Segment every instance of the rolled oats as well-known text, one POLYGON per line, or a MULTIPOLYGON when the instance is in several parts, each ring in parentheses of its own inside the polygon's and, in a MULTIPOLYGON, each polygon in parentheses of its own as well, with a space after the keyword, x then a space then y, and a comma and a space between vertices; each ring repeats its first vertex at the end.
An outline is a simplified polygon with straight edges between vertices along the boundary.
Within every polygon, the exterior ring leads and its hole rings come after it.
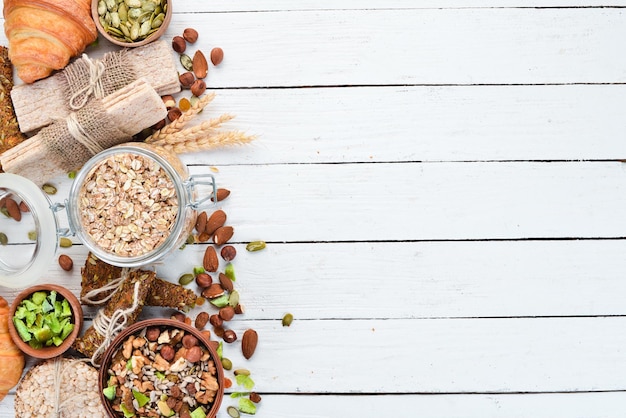
POLYGON ((176 221, 179 204, 173 180, 161 166, 151 158, 129 152, 114 154, 103 160, 88 173, 80 189, 79 206, 82 226, 84 230, 102 250, 123 257, 134 257, 149 253, 160 246, 169 236, 176 221))

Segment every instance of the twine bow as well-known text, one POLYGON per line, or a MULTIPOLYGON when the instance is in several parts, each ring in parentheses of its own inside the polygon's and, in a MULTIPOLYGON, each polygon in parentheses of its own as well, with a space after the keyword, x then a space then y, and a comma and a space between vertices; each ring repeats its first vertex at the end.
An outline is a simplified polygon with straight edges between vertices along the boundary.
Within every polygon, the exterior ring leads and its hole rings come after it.
POLYGON ((90 59, 85 53, 81 56, 88 68, 89 76, 89 81, 85 86, 74 93, 69 100, 69 105, 71 109, 76 110, 81 109, 88 101, 90 96, 92 95, 96 98, 103 98, 105 94, 103 85, 102 84, 102 77, 105 71, 105 65, 100 61, 90 59))
POLYGON ((88 292, 81 298, 84 302, 95 305, 100 305, 106 303, 119 289, 124 282, 129 276, 131 269, 127 268, 123 268, 121 272, 120 277, 110 281, 105 286, 98 288, 92 290, 88 292), (105 297, 98 298, 99 295, 110 291, 113 291, 105 297))

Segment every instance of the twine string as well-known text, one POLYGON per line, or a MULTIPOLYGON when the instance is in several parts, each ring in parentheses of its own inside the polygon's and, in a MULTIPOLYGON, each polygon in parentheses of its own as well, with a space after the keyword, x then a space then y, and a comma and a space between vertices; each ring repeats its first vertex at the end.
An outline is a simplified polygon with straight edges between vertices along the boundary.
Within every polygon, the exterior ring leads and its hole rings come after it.
POLYGON ((99 367, 97 360, 110 344, 117 334, 125 328, 129 315, 133 313, 137 308, 139 304, 139 288, 140 282, 136 282, 134 287, 133 300, 132 306, 126 309, 116 310, 110 318, 104 313, 104 309, 101 309, 93 320, 93 327, 97 333, 104 337, 104 340, 100 346, 96 349, 91 358, 91 364, 95 367, 99 367))
POLYGON ((95 155, 104 150, 104 149, 98 141, 90 137, 85 131, 80 124, 77 117, 77 113, 71 112, 66 118, 67 127, 70 135, 78 142, 84 146, 92 155, 95 155))
POLYGON ((100 305, 106 303, 120 288, 129 276, 131 269, 125 267, 122 270, 119 278, 112 280, 102 287, 91 290, 88 292, 81 298, 83 302, 89 303, 95 305, 100 305), (113 291, 105 297, 98 298, 99 295, 110 291, 113 291))
POLYGON ((92 94, 96 98, 104 98, 104 88, 102 84, 102 77, 105 71, 105 66, 103 62, 90 59, 85 53, 81 57, 88 67, 89 77, 89 81, 85 86, 77 91, 70 97, 69 104, 70 108, 74 110, 81 109, 87 102, 92 94))

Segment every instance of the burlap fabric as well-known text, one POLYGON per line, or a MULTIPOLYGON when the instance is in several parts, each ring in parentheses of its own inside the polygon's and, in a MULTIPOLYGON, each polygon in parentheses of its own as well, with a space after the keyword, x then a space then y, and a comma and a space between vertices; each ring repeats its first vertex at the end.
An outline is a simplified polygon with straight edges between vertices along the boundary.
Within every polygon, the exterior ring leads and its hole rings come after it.
POLYGON ((101 60, 90 59, 87 55, 83 54, 82 58, 76 60, 65 68, 63 72, 63 85, 69 110, 79 110, 93 98, 102 98, 118 90, 134 81, 138 78, 134 71, 126 50, 106 53, 101 60))
POLYGON ((38 135, 41 144, 47 150, 46 155, 62 170, 74 169, 80 167, 90 158, 97 153, 118 144, 130 141, 131 137, 120 130, 107 114, 100 100, 91 100, 85 107, 71 114, 65 122, 60 121, 41 129, 38 135))

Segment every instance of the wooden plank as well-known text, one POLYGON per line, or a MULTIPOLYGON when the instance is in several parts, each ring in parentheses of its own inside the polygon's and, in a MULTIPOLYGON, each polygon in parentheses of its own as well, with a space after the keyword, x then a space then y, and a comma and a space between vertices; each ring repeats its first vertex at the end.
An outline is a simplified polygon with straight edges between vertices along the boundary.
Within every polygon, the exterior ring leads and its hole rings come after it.
POLYGON ((620 112, 626 105, 626 85, 574 85, 570 86, 409 87, 232 90, 219 90, 215 99, 198 119, 203 120, 225 113, 237 115, 228 127, 259 135, 256 142, 246 146, 186 155, 186 161, 197 164, 291 163, 425 161, 616 159, 626 155, 626 143, 618 139, 626 136, 626 123, 620 112))
MULTIPOLYGON (((207 82, 210 87, 249 87, 304 86, 472 84, 621 83, 626 81, 626 57, 613 52, 626 36, 626 17, 619 8, 546 8, 481 8, 477 9, 353 10, 322 10, 261 13, 191 13, 173 21, 164 37, 168 39, 182 32, 186 27, 207 28, 193 48, 208 51, 215 46, 223 47, 226 60, 216 69, 211 68, 207 82)), ((5 34, 0 34, 0 44, 7 44, 5 34)))
MULTIPOLYGON (((229 215, 229 223, 237 227, 234 240, 244 242, 259 239, 272 242, 339 241, 472 240, 547 238, 621 238, 626 233, 626 218, 619 215, 626 204, 625 166, 618 162, 568 162, 564 163, 517 163, 357 164, 304 164, 257 166, 219 166, 216 181, 233 192, 222 206, 229 215)), ((67 196, 69 183, 64 175, 58 184, 59 196, 67 196)), ((211 172, 208 167, 192 166, 191 172, 197 174, 211 172)))
MULTIPOLYGON (((233 263, 237 277, 236 287, 246 308, 245 319, 278 320, 288 311, 299 319, 430 318, 487 317, 583 316, 626 315, 622 296, 626 291, 623 273, 626 269, 626 241, 576 241, 374 243, 288 244, 270 243, 263 252, 247 253, 244 244, 235 244, 238 254, 233 263)), ((201 263, 205 245, 188 246, 155 266, 158 276, 175 283, 179 277, 201 263)), ((84 265, 86 252, 82 245, 58 251, 71 256, 75 263, 73 272, 66 272, 54 264, 40 281, 56 283, 69 288, 76 294, 80 294, 80 268, 84 265)), ((20 290, 0 287, 0 295, 11 301, 20 290)), ((210 309, 207 305, 189 313, 194 317, 201 310, 210 309)), ((94 317, 95 309, 85 309, 85 316, 94 317)), ((192 290, 201 292, 195 285, 189 285, 192 290)), ((153 315, 162 315, 163 311, 155 311, 153 315)), ((220 271, 226 264, 221 261, 220 271)))
MULTIPOLYGON (((365 395, 357 396, 300 394, 296 396, 286 395, 262 394, 262 400, 257 409, 256 417, 292 418, 296 413, 299 418, 344 418, 348 416, 402 416, 410 413, 425 414, 433 418, 519 418, 531 416, 538 418, 553 418, 557 415, 562 418, 622 418, 621 407, 626 399, 624 393, 578 393, 576 394, 531 394, 499 395, 495 394, 447 395, 365 395)), ((0 418, 14 418, 12 395, 8 395, 2 402, 0 418)), ((227 397, 223 399, 220 415, 226 417, 226 407, 230 405, 237 406, 237 401, 227 397)))

